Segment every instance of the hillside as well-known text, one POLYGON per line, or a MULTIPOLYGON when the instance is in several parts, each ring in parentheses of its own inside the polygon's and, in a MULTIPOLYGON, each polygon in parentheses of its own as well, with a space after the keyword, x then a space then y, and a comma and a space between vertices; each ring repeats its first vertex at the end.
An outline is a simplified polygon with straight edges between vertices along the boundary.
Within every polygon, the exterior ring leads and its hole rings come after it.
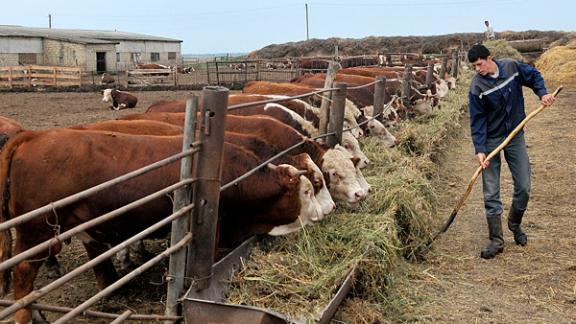
MULTIPOLYGON (((328 56, 333 54, 335 45, 337 45, 341 56, 350 56, 368 54, 376 54, 380 52, 406 52, 429 53, 440 53, 442 49, 460 46, 467 47, 483 40, 483 33, 456 33, 447 35, 429 36, 402 36, 388 37, 372 36, 360 39, 343 38, 313 39, 305 41, 269 45, 259 50, 251 52, 247 57, 252 58, 261 58, 268 59, 288 57, 328 56)), ((497 38, 508 40, 517 40, 541 38, 545 40, 546 45, 561 39, 570 33, 555 31, 525 31, 521 32, 505 31, 496 34, 497 38)))

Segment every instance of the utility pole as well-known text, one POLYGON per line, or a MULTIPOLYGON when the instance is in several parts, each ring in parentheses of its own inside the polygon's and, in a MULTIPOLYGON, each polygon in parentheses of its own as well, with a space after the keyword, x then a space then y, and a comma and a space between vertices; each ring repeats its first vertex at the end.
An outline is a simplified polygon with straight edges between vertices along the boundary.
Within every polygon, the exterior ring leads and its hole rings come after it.
POLYGON ((305 3, 306 22, 306 40, 309 40, 309 27, 308 10, 308 5, 309 4, 305 3))
POLYGON ((50 13, 48 16, 48 20, 49 26, 47 27, 51 28, 52 24, 52 18, 50 13))

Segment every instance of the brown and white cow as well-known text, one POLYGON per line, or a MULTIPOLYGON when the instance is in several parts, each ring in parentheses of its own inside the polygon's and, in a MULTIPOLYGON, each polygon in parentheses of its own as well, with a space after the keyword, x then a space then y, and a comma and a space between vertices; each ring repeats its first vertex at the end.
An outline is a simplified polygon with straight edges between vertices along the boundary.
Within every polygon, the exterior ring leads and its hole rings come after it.
MULTIPOLYGON (((0 196, 6 197, 1 203, 0 210, 4 221, 45 205, 181 151, 182 136, 139 136, 96 131, 82 131, 66 129, 54 129, 42 132, 21 132, 10 141, 0 155, 0 196), (36 194, 30 195, 32 189, 36 194)), ((320 218, 320 207, 313 194, 312 183, 293 166, 280 165, 274 169, 264 168, 245 180, 221 193, 220 244, 228 246, 254 234, 282 234, 296 229, 281 226, 297 222, 305 224, 315 218, 320 218)), ((52 239, 54 234, 52 224, 58 224, 62 232, 129 203, 178 181, 179 177, 179 164, 171 164, 144 175, 130 180, 122 185, 103 190, 97 194, 58 210, 58 215, 52 212, 16 227, 16 244, 13 252, 17 254, 35 245, 52 239)), ((108 245, 115 245, 172 213, 172 200, 168 197, 162 197, 85 231, 81 237, 89 257, 93 258, 108 249, 108 245)), ((35 255, 34 261, 21 262, 14 267, 14 299, 21 299, 33 290, 34 280, 46 256, 60 253, 62 246, 59 241, 48 250, 35 255)), ((222 183, 228 183, 260 162, 254 155, 240 147, 225 142, 222 173, 222 183)), ((103 289, 114 281, 117 275, 109 259, 94 267, 99 289, 103 289)), ((4 262, 12 253, 12 238, 9 232, 4 232, 0 235, 1 257, 4 262)), ((22 309, 16 313, 15 320, 19 323, 28 323, 30 319, 30 310, 22 309)), ((3 275, 1 287, 7 288, 9 276, 3 275)))
POLYGON ((134 108, 136 105, 138 100, 136 96, 131 93, 114 89, 106 89, 102 91, 103 95, 102 101, 112 103, 110 109, 115 110, 119 110, 127 108, 134 108))
POLYGON ((110 85, 116 83, 116 78, 113 76, 107 73, 103 73, 101 77, 100 84, 103 85, 110 85))
MULTIPOLYGON (((292 154, 307 153, 320 168, 324 174, 326 182, 330 192, 337 203, 341 203, 351 208, 356 208, 362 200, 366 198, 356 178, 355 165, 359 163, 359 158, 354 158, 355 164, 349 164, 342 161, 351 159, 340 154, 336 153, 327 156, 323 154, 333 150, 324 148, 318 143, 308 139, 289 126, 268 116, 240 116, 228 115, 226 123, 226 131, 236 132, 254 135, 271 143, 279 150, 284 150, 302 141, 305 143, 293 150, 292 154), (333 171, 341 180, 339 186, 332 186, 333 183, 328 176, 333 171)), ((184 113, 175 113, 153 112, 152 113, 134 114, 119 117, 119 119, 132 120, 140 119, 157 120, 181 126, 184 122, 184 113)))

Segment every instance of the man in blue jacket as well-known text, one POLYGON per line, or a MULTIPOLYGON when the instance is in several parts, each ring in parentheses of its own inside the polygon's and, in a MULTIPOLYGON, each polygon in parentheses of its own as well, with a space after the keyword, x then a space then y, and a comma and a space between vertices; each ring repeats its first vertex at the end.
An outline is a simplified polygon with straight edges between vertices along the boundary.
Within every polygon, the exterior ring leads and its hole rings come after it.
MULTIPOLYGON (((471 83, 469 93, 469 105, 471 132, 477 160, 482 167, 483 190, 485 211, 488 225, 490 243, 481 252, 481 257, 487 259, 492 258, 503 251, 504 245, 501 220, 503 210, 500 198, 500 153, 487 162, 486 156, 498 146, 526 116, 522 89, 522 85, 531 88, 545 106, 550 106, 554 101, 554 96, 548 93, 541 75, 537 69, 521 62, 509 59, 493 60, 489 50, 485 46, 477 44, 471 47, 468 53, 468 58, 477 72, 471 83)), ((527 236, 520 227, 529 199, 531 180, 531 170, 524 137, 523 129, 504 147, 504 155, 511 171, 514 184, 514 192, 508 218, 508 228, 513 232, 515 243, 523 246, 527 244, 527 236)))

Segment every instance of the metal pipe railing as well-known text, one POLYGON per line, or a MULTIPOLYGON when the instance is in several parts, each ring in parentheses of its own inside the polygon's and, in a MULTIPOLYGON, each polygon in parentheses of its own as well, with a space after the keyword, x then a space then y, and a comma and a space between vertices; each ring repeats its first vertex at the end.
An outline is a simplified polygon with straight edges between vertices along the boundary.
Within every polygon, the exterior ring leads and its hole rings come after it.
POLYGON ((192 144, 192 148, 159 161, 147 166, 131 172, 117 178, 108 181, 65 198, 61 199, 39 208, 11 219, 0 224, 0 231, 4 231, 40 216, 57 208, 63 207, 87 197, 90 195, 127 180, 174 162, 184 157, 195 153, 199 151, 198 146, 200 146, 199 141, 192 144))

